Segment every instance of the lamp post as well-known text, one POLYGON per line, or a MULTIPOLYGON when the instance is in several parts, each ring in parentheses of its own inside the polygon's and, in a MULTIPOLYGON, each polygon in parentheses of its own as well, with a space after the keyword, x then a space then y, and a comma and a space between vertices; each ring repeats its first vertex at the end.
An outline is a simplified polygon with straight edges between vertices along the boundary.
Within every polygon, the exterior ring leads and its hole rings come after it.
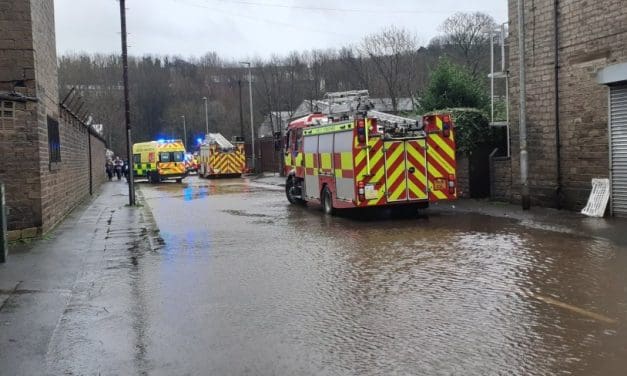
POLYGON ((255 146, 253 114, 252 88, 252 83, 251 62, 241 62, 239 63, 248 66, 248 75, 249 91, 250 113, 251 140, 251 149, 252 153, 251 160, 251 167, 254 172, 255 170, 255 146))
POLYGON ((206 129, 206 136, 209 132, 208 113, 208 110, 207 97, 203 97, 205 111, 206 129))
POLYGON ((127 154, 129 170, 128 177, 129 199, 129 205, 134 207, 135 203, 134 176, 133 171, 133 159, 131 139, 130 105, 129 98, 128 62, 127 49, 126 13, 125 0, 120 0, 121 34, 122 62, 124 91, 124 107, 126 131, 127 154))
POLYGON ((183 115, 179 116, 182 118, 183 125, 184 137, 183 141, 185 149, 187 150, 186 145, 187 138, 186 131, 186 125, 185 116, 183 115))

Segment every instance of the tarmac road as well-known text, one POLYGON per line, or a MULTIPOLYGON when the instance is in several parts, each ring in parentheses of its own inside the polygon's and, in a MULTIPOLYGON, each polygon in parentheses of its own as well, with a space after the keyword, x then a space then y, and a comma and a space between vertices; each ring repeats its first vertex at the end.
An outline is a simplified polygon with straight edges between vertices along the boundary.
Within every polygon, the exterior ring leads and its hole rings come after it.
POLYGON ((146 366, 154 374, 278 375, 505 374, 543 375, 550 374, 600 375, 623 374, 627 366, 627 273, 627 249, 603 240, 560 231, 562 225, 546 230, 531 223, 468 213, 457 215, 433 209, 417 218, 391 219, 385 212, 364 219, 359 212, 343 217, 326 218, 317 207, 288 206, 281 187, 263 185, 245 179, 203 180, 192 177, 184 184, 143 185, 141 189, 166 242, 161 250, 140 260, 138 296, 145 306, 146 366))
MULTIPOLYGON (((63 225, 56 239, 41 241, 51 247, 60 241, 77 256, 70 259, 76 274, 58 272, 66 259, 43 249, 36 260, 43 263, 32 282, 27 275, 27 254, 12 255, 13 265, 0 266, 0 290, 9 296, 0 307, 0 375, 40 374, 41 362, 49 375, 452 375, 623 375, 627 365, 627 245, 584 232, 592 223, 573 216, 518 219, 453 210, 443 204, 412 218, 394 219, 385 211, 364 217, 360 211, 340 217, 325 217, 317 207, 289 206, 281 187, 247 179, 210 180, 188 177, 183 184, 139 185, 145 207, 141 211, 125 208, 122 199, 113 210, 102 197, 84 214, 63 225), (102 229, 77 241, 61 236, 71 231, 89 232, 89 223, 103 223, 102 229), (3 287, 7 276, 19 281, 11 291, 3 287), (58 274, 58 284, 52 285, 43 277, 58 274), (105 251, 80 253, 87 246, 105 251)), ((105 193, 112 198, 124 191, 124 183, 108 183, 105 193)))

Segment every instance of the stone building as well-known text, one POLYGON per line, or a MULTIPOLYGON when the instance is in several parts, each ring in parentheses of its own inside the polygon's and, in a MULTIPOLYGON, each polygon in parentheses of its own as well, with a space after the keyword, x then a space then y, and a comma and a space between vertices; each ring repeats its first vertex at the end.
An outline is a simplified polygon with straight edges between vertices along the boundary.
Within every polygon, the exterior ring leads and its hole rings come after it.
POLYGON ((0 0, 0 154, 2 158, 0 165, 0 180, 6 185, 7 195, 9 239, 13 239, 34 236, 48 231, 93 191, 104 179, 104 161, 105 145, 102 137, 71 110, 60 105, 59 100, 53 0, 0 0))
MULTIPOLYGON (((595 2, 584 0, 545 0, 523 1, 524 5, 524 61, 526 73, 526 119, 528 134, 528 170, 530 193, 532 204, 575 209, 582 209, 591 190, 591 178, 609 178, 612 182, 611 204, 615 215, 627 215, 627 8, 624 0, 600 0, 595 2)), ((495 195, 520 201, 519 82, 519 58, 517 0, 509 0, 509 36, 511 159, 494 161, 494 180, 498 183, 495 195)))

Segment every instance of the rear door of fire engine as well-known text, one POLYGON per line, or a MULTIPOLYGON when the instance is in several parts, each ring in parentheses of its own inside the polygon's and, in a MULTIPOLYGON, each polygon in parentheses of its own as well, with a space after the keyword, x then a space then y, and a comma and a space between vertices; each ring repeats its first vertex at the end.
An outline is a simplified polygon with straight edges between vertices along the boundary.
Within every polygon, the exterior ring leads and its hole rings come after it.
POLYGON ((426 156, 426 144, 425 139, 411 139, 407 140, 392 140, 384 142, 386 178, 386 196, 388 202, 393 202, 419 200, 426 200, 428 196, 427 187, 426 156))

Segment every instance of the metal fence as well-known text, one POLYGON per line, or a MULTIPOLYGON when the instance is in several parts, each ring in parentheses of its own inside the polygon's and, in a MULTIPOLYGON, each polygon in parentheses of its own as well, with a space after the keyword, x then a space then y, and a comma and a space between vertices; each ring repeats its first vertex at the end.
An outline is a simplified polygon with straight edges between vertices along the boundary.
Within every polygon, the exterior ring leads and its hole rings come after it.
MULTIPOLYGON (((255 140, 255 152, 256 156, 255 161, 257 172, 271 172, 280 173, 282 172, 283 144, 283 140, 275 140, 272 136, 255 140)), ((250 169, 252 165, 251 160, 251 144, 246 142, 245 147, 247 159, 247 165, 250 169)))

